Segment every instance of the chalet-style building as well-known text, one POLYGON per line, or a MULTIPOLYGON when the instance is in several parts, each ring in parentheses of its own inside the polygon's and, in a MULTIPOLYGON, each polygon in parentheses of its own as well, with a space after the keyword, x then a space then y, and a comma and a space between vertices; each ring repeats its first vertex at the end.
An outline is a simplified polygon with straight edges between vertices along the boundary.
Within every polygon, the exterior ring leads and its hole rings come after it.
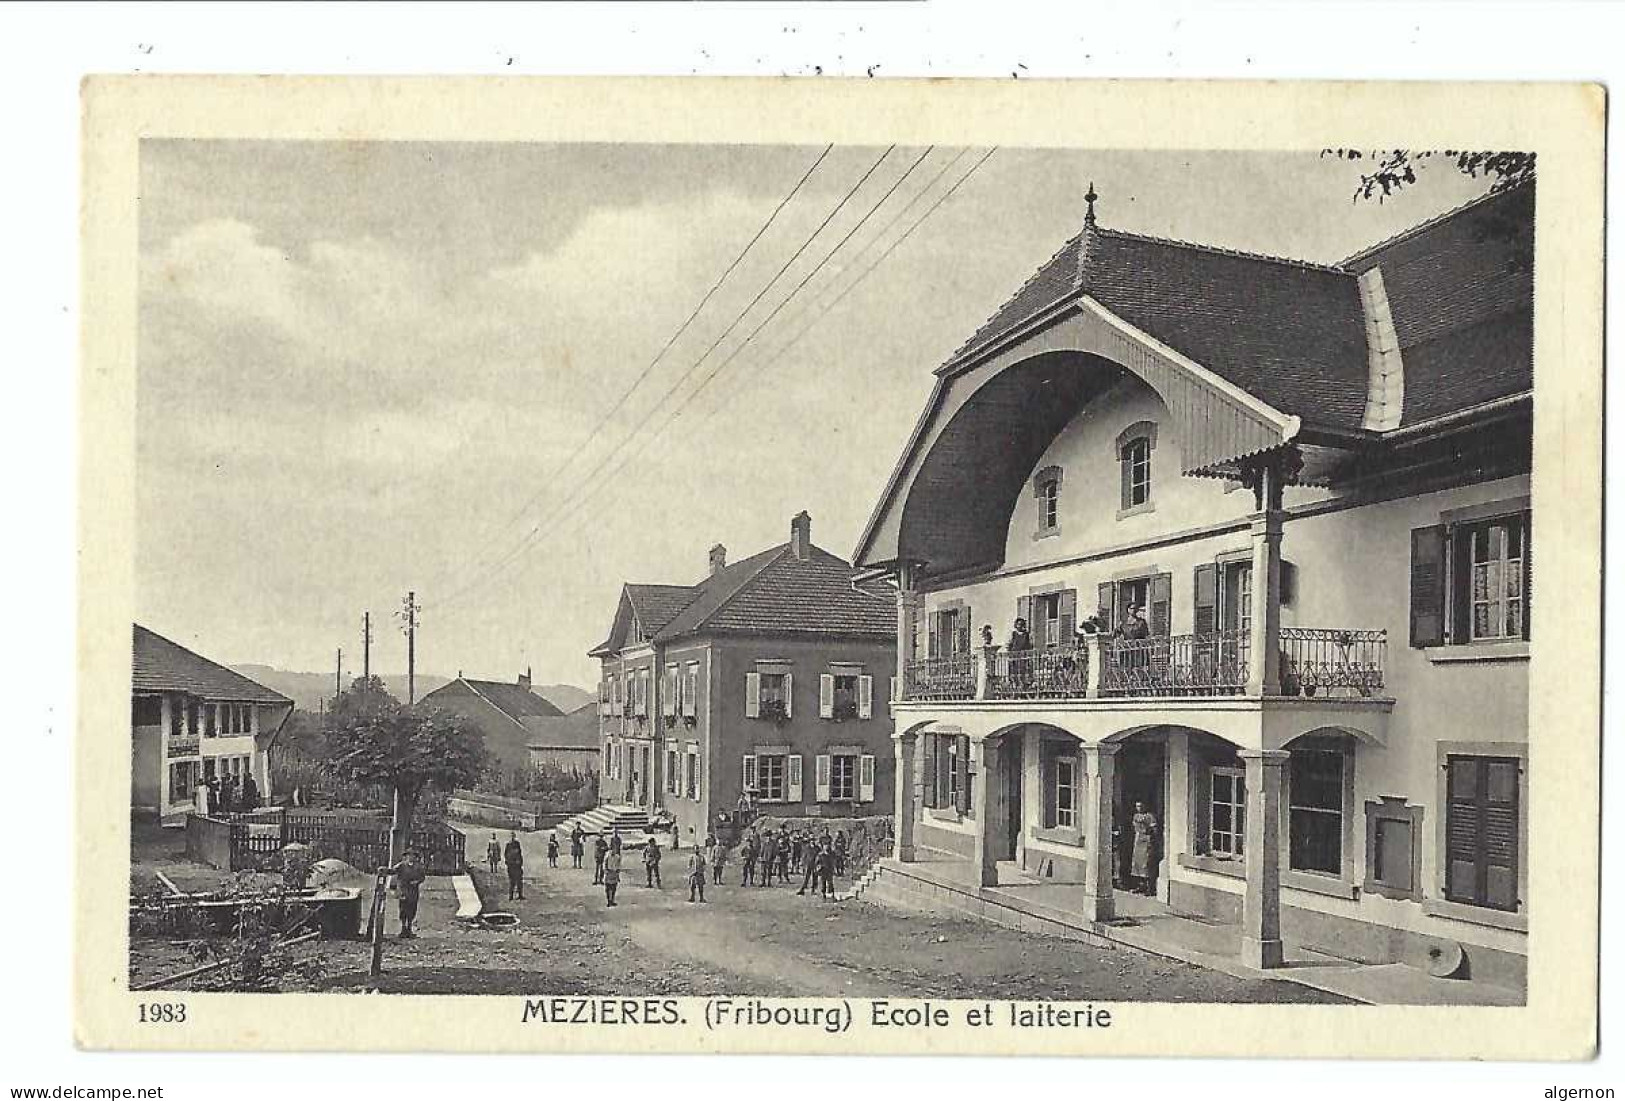
POLYGON ((211 777, 240 779, 252 775, 262 804, 272 797, 268 753, 292 709, 294 701, 137 624, 133 628, 132 699, 132 811, 178 825, 198 807, 198 789, 211 777))
POLYGON ((601 661, 600 701, 604 798, 673 815, 683 844, 700 840, 748 794, 763 812, 787 816, 840 816, 891 811, 890 725, 883 710, 889 677, 895 668, 895 611, 891 599, 854 584, 851 565, 811 543, 811 520, 804 511, 792 520, 789 541, 730 565, 721 545, 711 548, 706 578, 694 585, 624 585, 608 639, 589 653, 601 661))
POLYGON ((493 768, 500 769, 505 777, 526 768, 530 760, 529 745, 538 733, 537 722, 559 718, 564 712, 532 689, 529 669, 513 682, 479 680, 465 677, 460 670, 456 679, 422 697, 424 706, 454 713, 469 719, 480 729, 493 768))
POLYGON ((1528 673, 1532 544, 1544 535, 1530 503, 1534 183, 1490 195, 1330 266, 1122 233, 1096 224, 1092 191, 1083 228, 936 372, 936 386, 860 541, 854 564, 896 579, 899 698, 894 706, 898 848, 902 864, 952 853, 988 891, 999 873, 1069 884, 1094 923, 1114 916, 1114 881, 1136 884, 1134 806, 1155 817, 1146 880, 1171 909, 1238 925, 1244 963, 1278 966, 1286 941, 1377 963, 1413 957, 1442 942, 1463 948, 1474 976, 1521 986, 1527 943, 1528 673), (1009 646, 1015 618, 1028 622, 1031 649, 1009 646))

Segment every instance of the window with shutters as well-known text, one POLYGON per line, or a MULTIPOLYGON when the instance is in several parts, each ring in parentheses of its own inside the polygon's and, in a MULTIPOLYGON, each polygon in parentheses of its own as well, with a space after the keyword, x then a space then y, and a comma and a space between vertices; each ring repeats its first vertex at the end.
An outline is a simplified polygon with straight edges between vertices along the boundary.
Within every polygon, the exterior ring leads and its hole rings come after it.
POLYGON ((858 718, 859 673, 837 673, 832 676, 832 698, 831 717, 838 721, 858 718))
POLYGON ((781 715, 785 712, 786 690, 786 673, 762 673, 760 681, 760 697, 762 714, 767 715, 771 712, 776 712, 781 715))
POLYGON ((829 778, 829 798, 833 801, 851 801, 857 799, 857 779, 859 754, 837 753, 829 756, 830 773, 829 778))
POLYGON ((1507 911, 1519 910, 1520 802, 1521 762, 1518 758, 1451 754, 1446 759, 1445 896, 1449 901, 1507 911))
POLYGON ((1483 510, 1461 510, 1471 517, 1411 531, 1410 595, 1410 644, 1419 648, 1449 645, 1500 644, 1528 640, 1532 582, 1532 553, 1529 511, 1523 510, 1488 516, 1472 515, 1483 510))
POLYGON ((787 753, 756 754, 756 778, 759 795, 763 801, 782 802, 787 798, 787 753))
POLYGON ((689 662, 685 667, 683 675, 682 700, 682 716, 692 725, 697 716, 698 707, 697 703, 699 666, 698 662, 689 662))

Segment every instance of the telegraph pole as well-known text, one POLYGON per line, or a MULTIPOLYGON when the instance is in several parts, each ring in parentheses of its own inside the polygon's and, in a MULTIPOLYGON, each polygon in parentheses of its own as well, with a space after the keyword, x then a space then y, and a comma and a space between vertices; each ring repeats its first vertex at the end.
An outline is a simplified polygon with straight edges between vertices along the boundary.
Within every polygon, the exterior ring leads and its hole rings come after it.
POLYGON ((415 633, 418 612, 422 609, 415 603, 415 591, 409 591, 404 602, 400 615, 403 621, 403 629, 408 639, 408 702, 409 706, 415 703, 415 633))
POLYGON ((363 618, 363 653, 364 657, 363 668, 363 684, 370 684, 370 646, 372 639, 372 634, 370 624, 370 612, 365 612, 363 618))
POLYGON ((335 698, 342 694, 343 690, 342 683, 342 647, 337 649, 335 674, 335 698))

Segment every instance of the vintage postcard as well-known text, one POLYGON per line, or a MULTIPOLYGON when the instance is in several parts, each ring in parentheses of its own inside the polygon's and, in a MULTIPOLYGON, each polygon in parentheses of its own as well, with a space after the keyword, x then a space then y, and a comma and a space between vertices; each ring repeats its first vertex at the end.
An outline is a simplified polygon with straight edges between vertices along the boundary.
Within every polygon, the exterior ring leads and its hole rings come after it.
POLYGON ((85 83, 81 691, 78 786, 77 1037, 88 1048, 1117 1054, 1578 1059, 1596 1047, 1601 531, 1603 93, 1594 86, 680 80, 133 78, 85 83))

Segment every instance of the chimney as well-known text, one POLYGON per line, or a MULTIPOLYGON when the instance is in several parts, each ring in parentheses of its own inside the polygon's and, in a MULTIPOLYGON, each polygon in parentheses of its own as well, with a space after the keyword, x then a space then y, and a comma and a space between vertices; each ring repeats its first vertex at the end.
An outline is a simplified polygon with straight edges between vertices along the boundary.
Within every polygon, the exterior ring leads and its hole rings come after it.
POLYGON ((714 575, 726 566, 726 547, 719 543, 709 549, 708 570, 710 575, 714 575))
POLYGON ((810 536, 811 519, 809 515, 804 509, 794 517, 791 522, 790 551, 797 560, 807 561, 810 556, 811 541, 810 536))
POLYGON ((532 684, 531 669, 527 666, 526 671, 519 675, 517 683, 522 688, 529 690, 532 684))

